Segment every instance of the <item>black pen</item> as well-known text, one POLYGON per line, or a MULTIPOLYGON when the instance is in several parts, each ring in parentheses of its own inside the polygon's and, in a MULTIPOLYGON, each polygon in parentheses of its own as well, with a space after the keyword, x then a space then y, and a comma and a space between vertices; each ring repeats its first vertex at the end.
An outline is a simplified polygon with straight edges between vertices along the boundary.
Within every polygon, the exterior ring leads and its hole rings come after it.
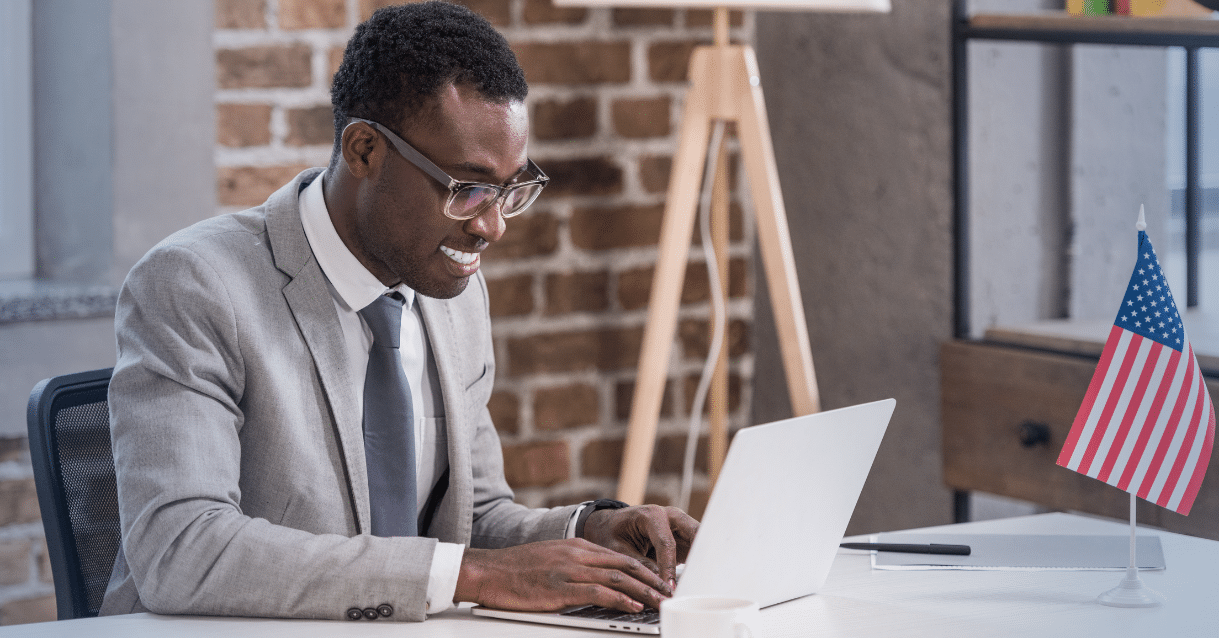
POLYGON ((891 543, 863 543, 848 542, 840 544, 840 547, 848 549, 885 551, 892 552, 928 554, 957 555, 970 555, 972 549, 966 545, 940 544, 913 544, 891 543))

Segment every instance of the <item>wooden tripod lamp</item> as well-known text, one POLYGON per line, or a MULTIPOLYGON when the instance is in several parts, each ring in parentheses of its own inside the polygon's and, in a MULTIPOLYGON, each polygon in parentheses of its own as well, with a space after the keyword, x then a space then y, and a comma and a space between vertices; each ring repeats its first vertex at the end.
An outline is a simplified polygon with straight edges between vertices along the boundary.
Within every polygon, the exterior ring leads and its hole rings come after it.
MULTIPOLYGON (((624 6, 666 8, 714 8, 715 45, 695 47, 689 65, 690 87, 685 98, 678 150, 673 161, 641 353, 617 495, 618 499, 634 505, 643 502, 681 294, 713 120, 735 122, 757 222, 760 250, 773 308, 793 413, 798 416, 819 411, 819 401, 808 336, 755 53, 750 46, 729 44, 728 5, 714 0, 554 0, 558 6, 624 6)), ((710 420, 711 478, 713 483, 727 450, 727 353, 722 351, 710 389, 710 420)), ((733 0, 730 6, 742 9, 814 11, 890 11, 890 0, 733 0)), ((721 145, 711 204, 711 233, 720 273, 727 273, 728 195, 725 151, 721 145)))

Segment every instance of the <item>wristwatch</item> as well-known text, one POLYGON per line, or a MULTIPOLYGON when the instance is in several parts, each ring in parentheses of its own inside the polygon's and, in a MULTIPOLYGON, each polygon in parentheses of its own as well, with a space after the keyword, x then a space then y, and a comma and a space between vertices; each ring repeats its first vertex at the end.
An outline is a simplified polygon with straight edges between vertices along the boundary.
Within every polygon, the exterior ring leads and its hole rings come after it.
POLYGON ((597 499, 597 500, 584 504, 584 508, 578 516, 574 535, 578 538, 584 538, 584 529, 587 519, 596 511, 608 509, 620 509, 629 507, 628 503, 612 499, 597 499))

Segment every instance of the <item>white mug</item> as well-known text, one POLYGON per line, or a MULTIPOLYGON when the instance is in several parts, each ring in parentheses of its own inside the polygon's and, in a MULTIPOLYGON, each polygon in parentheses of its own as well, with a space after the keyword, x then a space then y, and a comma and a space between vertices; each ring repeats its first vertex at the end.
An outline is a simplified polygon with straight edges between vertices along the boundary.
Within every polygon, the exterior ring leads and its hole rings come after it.
POLYGON ((661 635, 665 638, 753 638, 753 628, 758 626, 760 618, 759 606, 752 601, 734 598, 692 596, 671 598, 661 602, 661 635))

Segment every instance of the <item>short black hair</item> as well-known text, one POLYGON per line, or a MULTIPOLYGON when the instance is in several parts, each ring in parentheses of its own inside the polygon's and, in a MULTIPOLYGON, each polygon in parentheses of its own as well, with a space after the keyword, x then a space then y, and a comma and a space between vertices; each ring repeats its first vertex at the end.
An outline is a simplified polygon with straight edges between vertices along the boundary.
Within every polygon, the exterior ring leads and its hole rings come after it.
POLYGON ((496 102, 523 101, 528 91, 523 71, 504 37, 483 17, 464 7, 437 0, 381 8, 357 28, 346 46, 342 62, 334 77, 331 92, 335 130, 335 149, 339 147, 343 130, 351 117, 371 119, 402 132, 407 119, 420 114, 427 102, 449 83, 468 83, 488 100, 496 102))

